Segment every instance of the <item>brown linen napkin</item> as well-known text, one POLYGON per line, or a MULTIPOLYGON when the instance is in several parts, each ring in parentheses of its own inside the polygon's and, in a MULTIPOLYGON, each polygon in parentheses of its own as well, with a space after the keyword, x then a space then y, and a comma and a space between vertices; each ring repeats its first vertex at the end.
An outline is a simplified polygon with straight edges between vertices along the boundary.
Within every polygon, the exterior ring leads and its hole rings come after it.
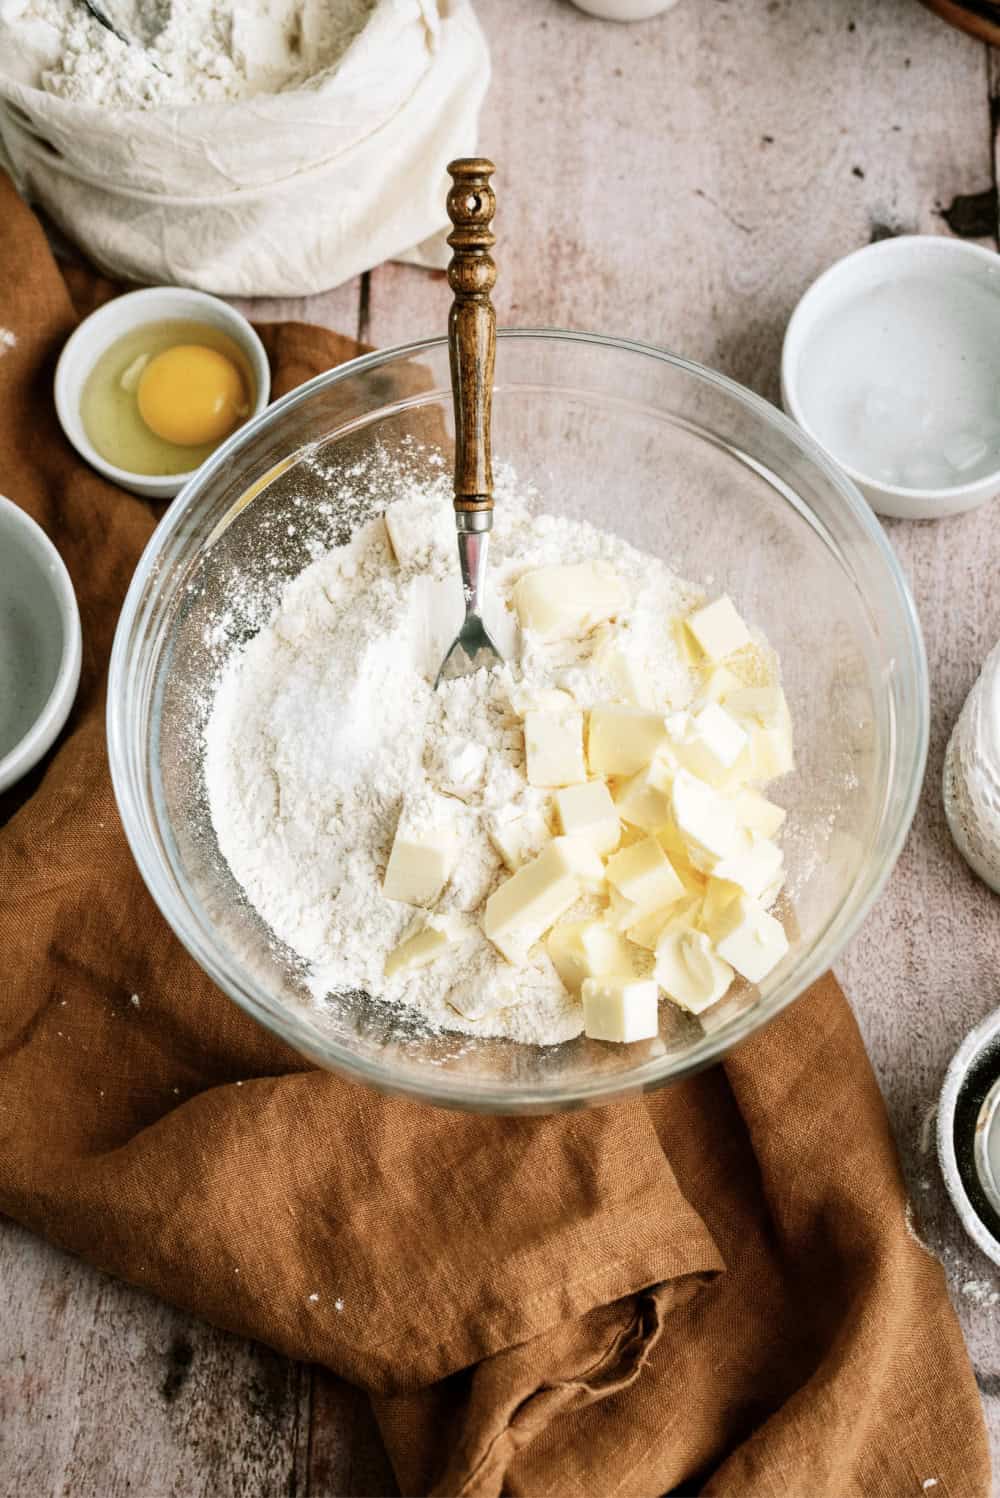
MULTIPOLYGON (((548 1119, 484 1119, 386 1099, 313 1068, 268 1035, 218 992, 176 942, 145 891, 123 839, 109 783, 102 726, 106 669, 117 609, 159 510, 106 484, 77 459, 57 428, 51 398, 52 365, 77 313, 114 289, 89 277, 59 275, 36 221, 0 179, 0 321, 17 339, 0 360, 0 488, 36 517, 60 547, 80 597, 85 643, 81 692, 65 736, 47 763, 0 808, 0 1072, 0 1210, 100 1266, 231 1329, 326 1366, 370 1391, 404 1494, 651 1498, 672 1488, 685 1493, 800 1498, 977 1498, 990 1488, 978 1396, 938 1264, 906 1233, 905 1197, 884 1110, 847 1003, 829 978, 720 1067, 643 1101, 548 1119)), ((319 329, 290 325, 264 329, 279 392, 356 351, 355 344, 319 329)))

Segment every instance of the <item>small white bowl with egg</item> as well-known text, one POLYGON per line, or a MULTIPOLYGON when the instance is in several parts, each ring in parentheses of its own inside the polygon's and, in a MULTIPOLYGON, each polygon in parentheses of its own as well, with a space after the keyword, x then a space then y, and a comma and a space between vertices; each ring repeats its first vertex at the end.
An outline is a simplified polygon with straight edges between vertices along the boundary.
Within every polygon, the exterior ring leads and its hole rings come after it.
POLYGON ((53 743, 64 724, 75 699, 80 674, 82 651, 80 618, 71 579, 57 549, 36 522, 8 498, 0 495, 0 792, 6 790, 37 764, 53 743))
POLYGON ((868 245, 832 265, 807 289, 788 324, 782 352, 782 401, 787 412, 856 483, 879 515, 928 520, 973 509, 1000 493, 1000 258, 993 250, 942 236, 900 236, 868 245))
POLYGON ((247 319, 220 299, 203 292, 173 287, 156 287, 128 293, 110 301, 86 318, 69 338, 60 356, 55 375, 55 406, 65 434, 81 456, 103 476, 134 494, 153 499, 172 499, 205 460, 232 432, 266 408, 270 394, 270 371, 264 346, 247 319))

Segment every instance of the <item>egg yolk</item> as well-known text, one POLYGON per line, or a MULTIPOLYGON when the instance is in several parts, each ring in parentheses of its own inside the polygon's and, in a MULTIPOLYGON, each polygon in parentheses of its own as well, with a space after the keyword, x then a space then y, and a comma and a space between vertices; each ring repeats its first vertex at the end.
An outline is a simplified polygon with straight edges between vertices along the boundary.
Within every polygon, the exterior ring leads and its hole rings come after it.
POLYGON ((143 421, 156 435, 169 442, 184 446, 194 446, 220 440, 230 434, 247 414, 246 394, 240 371, 232 361, 217 350, 198 345, 175 345, 152 358, 142 373, 137 390, 138 408, 143 421))

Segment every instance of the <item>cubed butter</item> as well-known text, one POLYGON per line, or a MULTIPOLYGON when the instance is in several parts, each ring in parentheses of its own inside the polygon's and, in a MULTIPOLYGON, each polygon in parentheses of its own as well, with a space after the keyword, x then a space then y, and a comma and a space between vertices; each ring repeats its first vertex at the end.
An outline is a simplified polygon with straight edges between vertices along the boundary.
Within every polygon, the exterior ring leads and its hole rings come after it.
POLYGON ((577 710, 564 711, 528 710, 524 720, 524 734, 528 781, 531 785, 546 787, 564 786, 586 780, 587 774, 583 745, 583 713, 577 710))
POLYGON ((582 986, 585 1035, 594 1039, 622 1043, 654 1038, 658 1033, 658 988, 654 981, 615 976, 586 979, 582 986))
POLYGON ((734 976, 732 967, 717 955, 708 936, 686 924, 671 922, 661 936, 656 948, 655 977, 658 984, 673 1001, 693 1014, 698 1014, 719 1001, 729 988, 734 976))
POLYGON ((686 622, 689 631, 706 657, 713 663, 721 661, 750 643, 751 637, 747 628, 728 596, 723 596, 689 616, 686 622))
POLYGON ((603 914, 603 921, 614 931, 625 932, 641 918, 642 913, 638 906, 621 894, 613 885, 608 888, 609 905, 603 914))
POLYGON ((611 975, 632 976, 634 969, 628 945, 622 936, 602 921, 591 920, 556 924, 545 939, 545 947, 561 980, 571 992, 578 992, 586 979, 611 975))
POLYGON ((608 860, 606 870, 608 883, 636 907, 637 917, 665 908, 683 897, 684 886, 655 837, 649 835, 641 841, 612 855, 608 860))
POLYGON ((607 562, 589 561, 584 563, 541 568, 523 575, 513 587, 513 602, 522 628, 534 632, 544 642, 584 637, 600 624, 617 616, 628 606, 628 591, 624 582, 607 562))
POLYGON ((484 933, 510 962, 523 963, 531 946, 575 903, 584 889, 601 887, 605 875, 600 858, 589 845, 577 838, 557 837, 547 844, 541 853, 493 891, 486 903, 483 921, 484 933))
POLYGON ((649 952, 655 952, 657 944, 667 925, 675 921, 682 921, 688 924, 695 924, 701 901, 699 896, 686 895, 683 900, 644 915, 624 930, 629 941, 649 952))
POLYGON ((788 951, 788 941, 781 923, 756 900, 742 895, 731 903, 720 919, 715 945, 717 954, 751 983, 759 983, 768 975, 788 951))
POLYGON ((541 810, 530 810, 511 815, 505 811, 491 814, 487 821, 488 836, 507 867, 514 871, 531 858, 537 855, 552 835, 541 810))
POLYGON ((670 788, 674 771, 659 756, 647 766, 619 782, 614 793, 614 802, 618 816, 627 823, 651 833, 671 820, 670 788))
POLYGON ((724 702, 729 695, 741 688, 742 683, 739 677, 725 665, 717 665, 709 674, 702 688, 701 696, 707 701, 724 702))
POLYGON ((619 816, 606 784, 602 779, 556 789, 554 799, 561 832, 566 835, 582 837, 592 845, 597 853, 603 855, 611 852, 618 846, 621 831, 619 816))
POLYGON ((716 877, 738 885, 746 894, 758 897, 782 875, 783 857, 781 848, 772 840, 741 830, 735 848, 723 859, 716 861, 713 871, 716 877))
POLYGON ((423 796, 417 804, 403 806, 382 885, 383 894, 387 898, 425 907, 432 905, 439 896, 453 869, 457 851, 454 824, 448 803, 440 796, 423 796))
POLYGON ((740 886, 723 879, 710 877, 707 882, 700 910, 694 923, 714 941, 720 928, 720 923, 731 905, 741 897, 743 893, 740 886))
POLYGON ((578 880, 582 889, 590 893, 604 895, 606 886, 606 873, 604 863, 592 845, 587 839, 577 836, 561 836, 553 839, 553 844, 558 844, 561 857, 567 868, 578 880))
POLYGON ((663 715, 620 704, 602 704, 592 708, 589 714, 587 754, 591 772, 600 776, 624 776, 633 774, 650 763, 667 738, 663 715))
POLYGON ((717 703, 709 702, 694 713, 682 712, 670 714, 665 722, 671 749, 683 767, 710 784, 717 785, 725 782, 727 775, 748 745, 748 735, 734 716, 717 703))
POLYGON ((433 915, 425 922, 410 931, 386 958, 384 970, 386 978, 390 978, 399 973, 417 969, 427 965, 443 954, 446 948, 462 940, 468 933, 468 927, 459 917, 449 914, 433 915))
POLYGON ((738 824, 747 830, 772 839, 781 828, 786 818, 786 810, 770 801, 756 789, 744 788, 737 792, 732 799, 734 813, 738 824))
POLYGON ((765 687, 745 687, 727 697, 726 710, 741 722, 749 737, 749 752, 750 778, 758 782, 765 782, 790 772, 794 767, 793 740, 791 718, 785 695, 779 686, 765 687))
POLYGON ((711 787, 687 771, 681 770, 675 775, 672 786, 672 802, 673 822, 687 846, 691 863, 704 872, 711 873, 717 861, 736 852, 739 845, 739 828, 730 802, 711 787))
POLYGON ((697 868, 690 860, 687 843, 673 821, 672 812, 666 823, 657 829, 656 837, 685 887, 688 894, 701 896, 709 876, 697 868))

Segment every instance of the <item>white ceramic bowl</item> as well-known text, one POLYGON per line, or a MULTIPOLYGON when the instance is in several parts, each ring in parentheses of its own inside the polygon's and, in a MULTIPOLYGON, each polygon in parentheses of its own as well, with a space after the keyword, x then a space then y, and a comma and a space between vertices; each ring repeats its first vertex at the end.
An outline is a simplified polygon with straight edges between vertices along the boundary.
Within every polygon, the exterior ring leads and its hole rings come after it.
POLYGON ((53 743, 66 720, 76 694, 81 666, 81 627, 75 595, 68 572, 57 550, 39 526, 13 502, 0 494, 0 747, 0 791, 6 790, 37 763, 53 743))
MULTIPOLYGON (((939 1101, 937 1120, 937 1143, 939 1160, 946 1187, 966 1231, 979 1248, 995 1263, 1000 1264, 1000 1244, 974 1206, 960 1168, 955 1136, 956 1109, 965 1081, 987 1051, 994 1053, 1000 1045, 1000 1009, 990 1015, 964 1039, 948 1068, 939 1101)), ((963 1128, 963 1163, 966 1173, 979 1170, 975 1154, 974 1119, 971 1127, 963 1128)))
MULTIPOLYGON (((791 417, 822 446, 855 482, 879 515, 909 519, 931 519, 971 510, 1000 493, 1000 467, 968 482, 937 488, 910 488, 882 481, 854 467, 847 453, 835 451, 825 443, 802 410, 800 374, 803 352, 821 332, 831 313, 865 291, 910 273, 930 277, 944 287, 950 278, 970 278, 991 288, 1000 299, 1000 259, 994 251, 956 239, 935 236, 900 236, 871 244, 834 263, 808 288, 793 313, 784 338, 781 366, 782 405, 791 417)), ((998 347, 996 375, 1000 381, 1000 351, 998 347)))
POLYGON ((87 437, 80 414, 80 402, 83 385, 101 354, 120 337, 145 323, 187 319, 215 326, 232 338, 244 352, 250 364, 255 384, 255 398, 249 420, 263 412, 270 397, 270 369, 263 345, 248 320, 222 300, 203 292, 173 287, 156 287, 129 293, 108 302, 84 320, 67 341, 57 365, 55 380, 55 403, 62 429, 79 454, 104 476, 129 491, 146 498, 167 499, 178 494, 194 471, 168 475, 143 475, 130 472, 107 461, 94 448, 87 437))

